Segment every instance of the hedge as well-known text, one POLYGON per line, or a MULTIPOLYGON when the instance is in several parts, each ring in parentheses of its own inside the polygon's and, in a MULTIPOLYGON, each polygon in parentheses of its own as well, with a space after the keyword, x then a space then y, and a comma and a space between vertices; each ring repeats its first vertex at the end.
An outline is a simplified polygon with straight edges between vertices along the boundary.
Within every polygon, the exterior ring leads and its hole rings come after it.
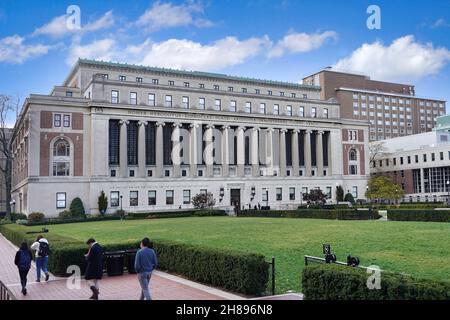
POLYGON ((59 224, 75 223, 88 222, 102 221, 113 220, 119 220, 122 218, 121 217, 114 215, 96 216, 92 216, 92 217, 88 215, 85 217, 76 217, 63 219, 59 218, 45 218, 43 221, 35 222, 28 221, 26 225, 29 226, 50 225, 59 224))
POLYGON ((308 266, 303 269, 302 278, 302 286, 304 295, 306 300, 450 300, 450 282, 437 281, 428 279, 419 279, 397 274, 385 273, 381 272, 381 290, 373 289, 371 290, 367 288, 367 280, 370 275, 363 269, 344 266, 325 264, 308 266))
POLYGON ((161 211, 163 212, 148 212, 128 213, 125 219, 140 219, 173 218, 183 217, 204 216, 225 216, 227 215, 224 210, 208 209, 203 209, 199 210, 190 210, 167 212, 161 211))
POLYGON ((261 210, 263 211, 255 210, 245 210, 238 213, 238 217, 268 217, 291 218, 304 218, 317 219, 352 220, 363 220, 378 219, 380 216, 375 212, 371 210, 360 210, 348 209, 344 210, 340 209, 329 210, 307 209, 303 209, 301 210, 261 210))
POLYGON ((450 210, 427 210, 421 209, 423 210, 405 209, 392 209, 387 211, 387 216, 388 220, 399 221, 418 221, 439 222, 450 222, 450 210))
MULTIPOLYGON (((205 247, 165 241, 155 241, 154 246, 158 256, 159 269, 182 275, 191 280, 223 288, 235 292, 252 295, 260 295, 264 293, 269 279, 269 263, 265 261, 265 257, 259 254, 243 253, 229 250, 205 248, 205 247)), ((87 246, 78 240, 50 233, 44 235, 49 241, 51 252, 48 267, 51 272, 59 276, 67 276, 66 271, 69 265, 79 265, 83 273, 85 268, 85 260, 84 255, 87 251, 87 246)), ((25 240, 30 243, 34 241, 36 235, 26 234, 27 227, 14 224, 0 225, 0 232, 13 243, 18 245, 25 240)), ((110 251, 138 248, 139 243, 137 241, 105 245, 105 250, 110 251)))

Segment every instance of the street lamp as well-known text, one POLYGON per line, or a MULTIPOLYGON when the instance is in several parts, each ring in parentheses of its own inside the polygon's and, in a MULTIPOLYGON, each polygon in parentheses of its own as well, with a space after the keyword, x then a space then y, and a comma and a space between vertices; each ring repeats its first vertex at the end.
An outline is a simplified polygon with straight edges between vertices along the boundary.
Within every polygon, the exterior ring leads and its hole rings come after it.
POLYGON ((123 202, 122 199, 123 199, 123 195, 120 195, 120 199, 121 211, 123 211, 123 207, 122 202, 123 202))
POLYGON ((446 182, 448 195, 447 198, 447 204, 449 204, 450 198, 450 187, 449 189, 450 185, 450 181, 448 179, 446 182))

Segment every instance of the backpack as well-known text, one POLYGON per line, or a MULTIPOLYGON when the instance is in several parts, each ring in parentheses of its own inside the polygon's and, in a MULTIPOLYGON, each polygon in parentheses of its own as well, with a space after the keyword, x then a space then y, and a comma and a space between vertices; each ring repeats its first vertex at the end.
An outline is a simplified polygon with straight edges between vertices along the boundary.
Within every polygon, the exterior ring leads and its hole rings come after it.
POLYGON ((29 270, 31 266, 31 257, 29 251, 21 250, 20 251, 20 257, 19 264, 18 266, 20 270, 29 270))
POLYGON ((39 257, 45 257, 49 255, 50 253, 50 251, 48 243, 41 241, 39 241, 39 249, 38 253, 39 257))

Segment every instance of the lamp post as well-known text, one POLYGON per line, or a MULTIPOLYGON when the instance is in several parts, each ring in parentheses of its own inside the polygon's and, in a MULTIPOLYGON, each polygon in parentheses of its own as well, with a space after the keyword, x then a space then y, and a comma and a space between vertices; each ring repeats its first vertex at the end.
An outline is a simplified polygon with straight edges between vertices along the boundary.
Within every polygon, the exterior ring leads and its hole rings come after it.
POLYGON ((447 197, 447 204, 449 204, 450 198, 450 181, 448 180, 446 181, 447 189, 447 194, 448 192, 447 197))

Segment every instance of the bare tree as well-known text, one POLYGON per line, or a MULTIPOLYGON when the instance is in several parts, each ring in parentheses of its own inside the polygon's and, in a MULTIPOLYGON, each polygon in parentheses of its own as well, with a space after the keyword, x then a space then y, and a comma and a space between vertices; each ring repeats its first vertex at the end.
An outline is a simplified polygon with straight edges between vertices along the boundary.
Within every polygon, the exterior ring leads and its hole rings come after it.
POLYGON ((377 141, 369 143, 369 159, 370 163, 372 163, 377 159, 385 157, 388 154, 387 149, 385 145, 385 142, 381 141, 377 141))
POLYGON ((11 144, 12 143, 11 134, 11 129, 7 127, 7 118, 16 117, 19 104, 19 98, 14 100, 9 96, 0 93, 0 172, 3 174, 5 182, 6 200, 6 218, 10 220, 11 214, 11 203, 12 175, 12 166, 13 156, 11 144))

